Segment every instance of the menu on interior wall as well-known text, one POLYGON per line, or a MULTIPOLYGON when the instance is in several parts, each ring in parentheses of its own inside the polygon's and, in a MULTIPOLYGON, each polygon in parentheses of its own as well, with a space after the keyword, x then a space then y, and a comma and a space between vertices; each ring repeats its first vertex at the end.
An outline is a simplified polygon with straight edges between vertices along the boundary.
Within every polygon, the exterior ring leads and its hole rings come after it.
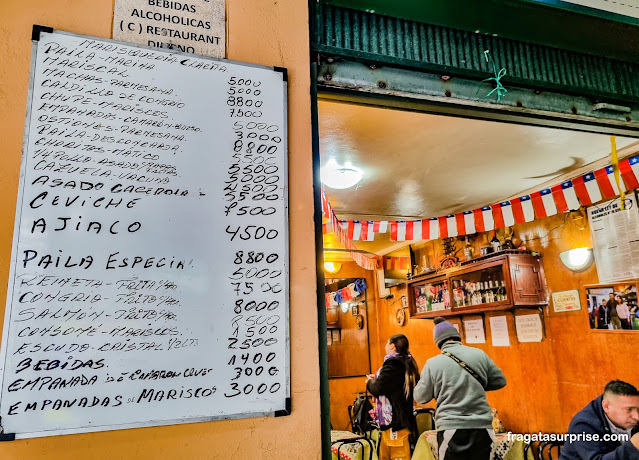
POLYGON ((0 413, 3 431, 27 437, 264 415, 287 415, 290 410, 289 348, 286 70, 197 57, 35 27, 26 127, 2 345, 0 413))
POLYGON ((637 201, 634 194, 628 194, 625 199, 625 208, 623 212, 620 205, 620 198, 589 207, 588 215, 592 238, 597 271, 600 283, 606 283, 639 277, 639 213, 637 209, 637 201))
POLYGON ((113 39, 147 46, 177 50, 183 52, 221 58, 225 58, 225 0, 188 0, 184 2, 169 0, 115 0, 113 24, 113 39))

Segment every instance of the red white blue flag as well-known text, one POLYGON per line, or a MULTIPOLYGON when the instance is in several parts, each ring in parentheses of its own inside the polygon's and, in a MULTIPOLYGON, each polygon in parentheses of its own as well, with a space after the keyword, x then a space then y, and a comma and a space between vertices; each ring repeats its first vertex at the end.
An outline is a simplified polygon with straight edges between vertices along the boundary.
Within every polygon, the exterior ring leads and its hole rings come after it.
POLYGON ((513 212, 515 223, 519 223, 530 222, 534 220, 534 210, 531 199, 530 195, 526 195, 510 200, 513 212))
POLYGON ((562 183, 551 188, 554 199, 558 212, 565 212, 579 209, 580 204, 571 180, 562 183))
POLYGON ((582 176, 573 179, 572 182, 581 205, 588 206, 601 200, 602 196, 596 181, 594 172, 590 172, 582 176))
POLYGON ((627 190, 633 190, 639 188, 639 156, 635 156, 628 159, 625 159, 619 162, 619 169, 626 186, 627 190))
POLYGON ((535 214, 539 218, 543 218, 555 215, 557 213, 557 209, 554 201, 551 189, 546 188, 540 191, 531 193, 531 198, 535 214))
POLYGON ((473 213, 472 211, 464 211, 466 212, 456 214, 455 216, 458 234, 459 235, 465 235, 475 233, 475 225, 473 213))
POLYGON ((491 206, 493 211, 494 225, 495 229, 500 228, 508 227, 514 225, 514 216, 512 207, 510 201, 506 201, 491 206))
POLYGON ((473 210, 474 217, 475 223, 475 228, 477 232, 482 232, 489 231, 494 229, 494 220, 491 206, 486 206, 479 209, 473 210))
POLYGON ((600 169, 594 172, 596 180, 603 197, 607 199, 616 197, 619 193, 619 189, 618 189, 614 175, 614 170, 612 166, 608 166, 608 167, 600 169))

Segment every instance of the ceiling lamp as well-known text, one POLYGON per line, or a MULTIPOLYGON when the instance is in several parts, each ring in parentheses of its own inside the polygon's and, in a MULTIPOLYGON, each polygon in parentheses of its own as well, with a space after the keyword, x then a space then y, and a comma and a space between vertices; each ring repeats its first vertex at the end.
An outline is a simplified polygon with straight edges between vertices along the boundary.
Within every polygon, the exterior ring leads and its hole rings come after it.
POLYGON ((337 273, 341 268, 341 263, 333 262, 325 262, 324 265, 325 271, 332 274, 337 273))
POLYGON ((579 272, 586 270, 593 263, 593 252, 591 248, 585 247, 581 247, 562 252, 559 255, 563 264, 572 271, 579 272))
POLYGON ((325 166, 320 169, 321 177, 321 181, 328 187, 336 189, 344 189, 352 187, 359 183, 363 176, 361 170, 352 166, 350 162, 345 163, 345 165, 341 166, 332 158, 328 160, 325 166))

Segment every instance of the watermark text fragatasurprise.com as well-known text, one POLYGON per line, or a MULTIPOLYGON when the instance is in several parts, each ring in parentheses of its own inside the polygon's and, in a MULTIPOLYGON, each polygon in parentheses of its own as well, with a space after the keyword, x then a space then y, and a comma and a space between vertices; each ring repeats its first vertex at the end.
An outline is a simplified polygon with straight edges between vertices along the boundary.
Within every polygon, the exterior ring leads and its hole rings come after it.
POLYGON ((629 440, 629 436, 626 434, 618 434, 614 433, 601 435, 597 433, 544 433, 540 432, 536 433, 527 433, 523 434, 519 433, 513 433, 509 431, 507 434, 507 441, 522 441, 527 443, 534 442, 566 442, 570 443, 577 442, 589 442, 608 441, 625 442, 629 440))

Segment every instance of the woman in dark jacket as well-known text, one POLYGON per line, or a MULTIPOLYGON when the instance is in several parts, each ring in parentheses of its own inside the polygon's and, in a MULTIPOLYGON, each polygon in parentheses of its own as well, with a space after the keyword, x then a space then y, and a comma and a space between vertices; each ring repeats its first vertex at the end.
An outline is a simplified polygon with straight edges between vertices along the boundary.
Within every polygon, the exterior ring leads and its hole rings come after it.
POLYGON ((413 411, 413 388, 419 380, 419 373, 417 364, 409 352, 409 342, 405 335, 399 334, 391 337, 385 347, 386 354, 383 365, 376 375, 368 375, 367 380, 367 389, 376 399, 376 414, 382 432, 379 455, 379 460, 385 460, 396 459, 409 460, 411 456, 410 445, 410 435, 417 430, 413 411))

